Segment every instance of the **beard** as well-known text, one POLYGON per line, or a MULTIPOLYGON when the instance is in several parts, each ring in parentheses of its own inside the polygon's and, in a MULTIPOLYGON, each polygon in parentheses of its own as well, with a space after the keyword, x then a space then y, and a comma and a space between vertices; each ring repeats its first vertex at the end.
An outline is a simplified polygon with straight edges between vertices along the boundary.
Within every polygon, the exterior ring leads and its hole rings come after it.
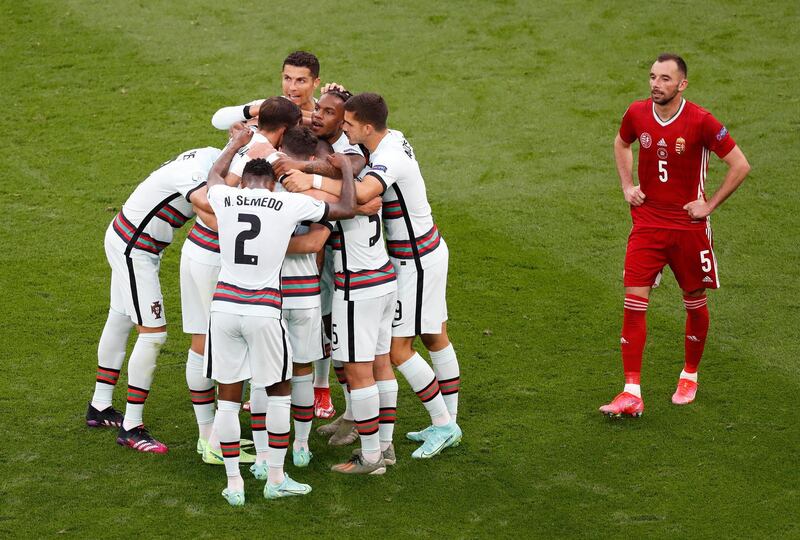
POLYGON ((654 92, 651 91, 651 95, 653 102, 659 105, 664 105, 668 104, 672 101, 677 97, 678 93, 677 89, 670 95, 663 93, 657 96, 654 92))

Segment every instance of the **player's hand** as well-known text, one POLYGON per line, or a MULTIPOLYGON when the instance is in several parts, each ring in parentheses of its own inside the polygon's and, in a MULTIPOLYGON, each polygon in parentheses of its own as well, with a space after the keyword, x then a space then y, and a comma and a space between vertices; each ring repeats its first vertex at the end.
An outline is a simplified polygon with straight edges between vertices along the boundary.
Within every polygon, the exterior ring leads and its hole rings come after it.
POLYGON ((706 200, 699 199, 683 205, 683 207, 691 218, 696 220, 703 219, 710 215, 713 210, 706 200))
POLYGON ((361 215, 370 216, 377 214, 380 210, 382 206, 382 198, 379 196, 377 196, 372 199, 366 203, 357 207, 356 212, 357 215, 361 215))
POLYGON ((343 172, 348 171, 352 174, 352 166, 349 159, 343 154, 339 153, 335 153, 327 156, 326 158, 329 163, 335 167, 343 172))
POLYGON ((632 186, 624 190, 624 197, 627 203, 635 207, 642 205, 646 197, 639 186, 632 186))
POLYGON ((277 178, 288 173, 292 170, 299 170, 303 168, 304 163, 290 158, 283 155, 271 164, 277 178))
POLYGON ((295 169, 287 171, 287 175, 281 182, 284 188, 291 192, 297 193, 309 190, 312 186, 313 180, 313 176, 295 169))
POLYGON ((332 83, 327 83, 323 86, 321 90, 321 94, 328 93, 326 92, 332 91, 347 92, 344 86, 340 84, 335 82, 330 82, 332 83))
POLYGON ((231 144, 236 148, 240 148, 249 143, 253 135, 252 131, 242 123, 237 123, 230 128, 231 140, 231 144))
POLYGON ((302 126, 308 127, 312 127, 312 119, 313 111, 310 111, 302 110, 302 126))

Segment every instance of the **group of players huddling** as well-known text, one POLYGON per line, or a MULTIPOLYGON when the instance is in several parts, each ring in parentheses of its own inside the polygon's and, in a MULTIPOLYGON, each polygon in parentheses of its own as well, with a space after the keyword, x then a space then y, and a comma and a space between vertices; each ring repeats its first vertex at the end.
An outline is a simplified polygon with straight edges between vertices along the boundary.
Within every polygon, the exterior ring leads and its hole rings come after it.
POLYGON ((87 426, 118 428, 117 443, 142 452, 167 453, 167 446, 153 437, 143 425, 143 408, 152 384, 158 354, 168 335, 159 277, 160 259, 175 230, 197 215, 182 249, 180 276, 183 329, 192 337, 186 365, 186 377, 198 426, 197 450, 205 462, 224 464, 229 482, 221 494, 232 506, 244 505, 244 483, 238 464, 251 463, 250 472, 265 483, 264 496, 269 499, 310 493, 312 487, 289 478, 283 468, 290 441, 290 422, 294 419, 293 464, 305 468, 313 457, 308 445, 312 417, 333 417, 327 383, 331 359, 345 395, 346 411, 335 421, 318 429, 334 446, 362 442, 347 461, 333 466, 332 471, 348 474, 382 474, 397 460, 392 443, 398 392, 393 366, 404 376, 429 413, 432 425, 407 437, 421 444, 411 457, 427 459, 460 442, 462 432, 456 422, 460 377, 458 361, 446 331, 447 310, 445 296, 449 253, 431 215, 424 182, 412 148, 401 132, 387 129, 388 107, 381 96, 371 93, 352 95, 337 84, 325 85, 318 101, 313 96, 320 83, 318 59, 302 50, 288 55, 282 66, 283 95, 218 110, 211 124, 230 133, 224 150, 209 147, 189 150, 162 165, 136 188, 107 229, 104 248, 112 270, 110 310, 99 343, 95 390, 86 415, 87 426), (125 358, 128 335, 135 325, 139 334, 128 361, 128 392, 124 415, 112 408, 113 393, 125 358), (253 455, 243 452, 239 416, 245 383, 249 381, 253 455), (417 335, 430 353, 432 368, 412 347, 417 335))

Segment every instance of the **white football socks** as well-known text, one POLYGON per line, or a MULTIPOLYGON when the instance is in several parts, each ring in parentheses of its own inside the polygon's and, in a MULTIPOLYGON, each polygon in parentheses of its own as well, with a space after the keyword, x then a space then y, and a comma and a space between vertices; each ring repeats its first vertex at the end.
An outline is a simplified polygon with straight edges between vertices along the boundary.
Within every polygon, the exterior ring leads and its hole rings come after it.
POLYGON ((256 462, 260 464, 268 461, 268 438, 266 426, 266 416, 268 405, 268 398, 264 386, 254 386, 251 382, 250 395, 250 405, 251 417, 252 437, 257 454, 256 458, 256 462))
POLYGON ((309 437, 312 426, 312 422, 314 411, 314 376, 309 375, 295 376, 292 377, 291 403, 293 420, 294 420, 295 436, 293 446, 294 450, 309 449, 308 442, 309 437))
POLYGON ((330 365, 331 361, 329 357, 324 358, 313 362, 313 387, 318 388, 329 388, 329 383, 330 365))
POLYGON ((398 387, 397 379, 379 380, 376 383, 379 393, 379 432, 380 448, 382 452, 388 449, 393 440, 393 435, 396 418, 398 387))
POLYGON ((378 386, 375 384, 368 387, 351 390, 351 398, 353 414, 361 441, 362 456, 368 463, 376 463, 381 457, 381 448, 379 436, 379 412, 380 402, 378 386))
POLYGON ((623 391, 631 394, 637 397, 641 398, 641 393, 640 386, 639 384, 635 384, 625 383, 623 391))
POLYGON ((697 372, 693 373, 688 373, 684 370, 682 370, 680 375, 679 378, 682 379, 686 379, 696 383, 698 382, 698 374, 697 372))
POLYGON ((239 470, 240 452, 240 442, 241 430, 238 416, 240 407, 239 403, 221 400, 218 403, 218 409, 214 423, 214 428, 219 437, 228 483, 228 489, 235 491, 242 491, 245 486, 239 470))
POLYGON ((212 380, 205 377, 203 370, 203 355, 189 349, 187 355, 185 374, 197 423, 200 438, 207 441, 212 431, 215 413, 215 388, 212 380))
POLYGON ((432 369, 417 352, 410 359, 398 366, 398 369, 418 396, 427 410, 434 426, 442 426, 450 423, 451 418, 439 388, 438 382, 432 369))
POLYGON ((91 403, 96 410, 103 410, 111 406, 115 386, 126 355, 126 348, 130 332, 134 325, 128 316, 113 310, 109 309, 108 316, 99 341, 97 354, 98 358, 98 368, 94 393, 91 403))
POLYGON ((459 392, 460 388, 460 370, 455 351, 451 343, 441 351, 429 351, 434 372, 439 382, 441 392, 451 418, 455 421, 457 416, 459 392))
POLYGON ((159 332, 157 333, 140 333, 132 352, 128 364, 128 396, 123 424, 125 431, 143 424, 143 413, 144 403, 151 387, 159 351, 167 339, 167 332, 159 332))
POLYGON ((269 438, 268 461, 268 483, 275 485, 284 481, 284 463, 289 443, 290 427, 290 416, 291 396, 268 396, 267 416, 269 420, 268 434, 269 438))

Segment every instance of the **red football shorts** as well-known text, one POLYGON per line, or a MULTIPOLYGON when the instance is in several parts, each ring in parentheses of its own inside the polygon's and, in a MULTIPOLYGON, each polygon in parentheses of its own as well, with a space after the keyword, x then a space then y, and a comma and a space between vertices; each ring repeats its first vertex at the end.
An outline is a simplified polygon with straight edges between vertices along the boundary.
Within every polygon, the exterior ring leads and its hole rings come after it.
POLYGON ((679 230, 643 227, 633 227, 628 240, 624 269, 624 287, 653 287, 665 265, 669 265, 681 289, 688 292, 704 288, 719 288, 717 263, 713 250, 713 240, 710 225, 706 229, 690 230, 679 230))

